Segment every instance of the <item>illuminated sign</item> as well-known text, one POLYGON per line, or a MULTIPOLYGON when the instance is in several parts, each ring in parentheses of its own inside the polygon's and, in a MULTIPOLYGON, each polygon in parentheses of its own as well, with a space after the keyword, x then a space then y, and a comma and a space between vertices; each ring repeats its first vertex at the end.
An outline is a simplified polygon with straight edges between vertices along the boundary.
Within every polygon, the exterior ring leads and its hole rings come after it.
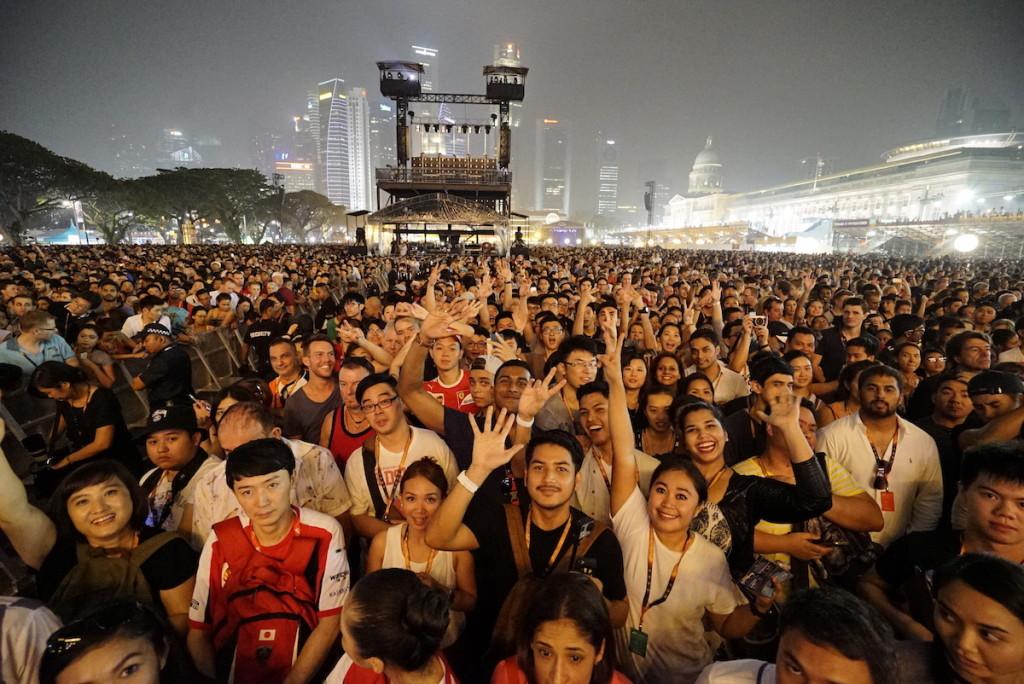
POLYGON ((432 48, 424 47, 413 45, 412 48, 414 54, 426 56, 433 57, 437 56, 438 52, 437 50, 432 48))
POLYGON ((558 124, 560 120, 552 119, 543 119, 543 123, 546 124, 558 124))
POLYGON ((332 96, 332 92, 328 91, 329 92, 324 92, 319 95, 319 99, 322 100, 330 99, 332 96))

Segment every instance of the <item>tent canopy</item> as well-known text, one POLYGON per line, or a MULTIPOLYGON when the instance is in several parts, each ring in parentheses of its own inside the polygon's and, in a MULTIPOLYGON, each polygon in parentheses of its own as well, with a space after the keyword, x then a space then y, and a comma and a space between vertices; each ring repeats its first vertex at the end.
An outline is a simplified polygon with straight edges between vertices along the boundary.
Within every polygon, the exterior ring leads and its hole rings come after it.
POLYGON ((414 223, 431 224, 477 226, 485 225, 496 226, 508 226, 508 218, 484 204, 444 193, 432 193, 398 201, 383 208, 367 216, 366 221, 377 225, 414 223))

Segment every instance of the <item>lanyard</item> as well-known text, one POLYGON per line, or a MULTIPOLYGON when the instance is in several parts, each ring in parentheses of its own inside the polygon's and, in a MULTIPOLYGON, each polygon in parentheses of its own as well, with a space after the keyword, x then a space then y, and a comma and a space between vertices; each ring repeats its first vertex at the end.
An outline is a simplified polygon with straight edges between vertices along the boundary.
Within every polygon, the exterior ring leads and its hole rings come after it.
POLYGON ((652 603, 649 602, 651 592, 653 571, 655 556, 655 537, 653 527, 649 527, 649 543, 647 564, 646 585, 645 591, 641 606, 638 628, 642 632, 644 616, 649 610, 665 602, 669 596, 677 578, 681 562, 692 544, 693 540, 693 534, 689 533, 679 558, 673 567, 663 595, 652 603))
POLYGON ((375 473, 378 480, 378 484, 387 501, 387 505, 382 518, 385 522, 389 522, 389 513, 394 501, 394 497, 397 492, 400 480, 413 438, 412 428, 409 426, 409 438, 403 450, 400 462, 397 469, 391 490, 389 492, 380 464, 380 439, 375 440, 374 447, 375 467, 375 473))
MULTIPOLYGON (((565 525, 562 534, 555 548, 544 569, 543 573, 545 576, 554 565, 559 556, 565 542, 568 536, 569 530, 572 525, 572 519, 571 514, 565 525)), ((527 549, 530 549, 532 520, 532 504, 527 516, 525 534, 525 538, 527 549)))
MULTIPOLYGON (((401 549, 404 559, 405 569, 411 570, 412 561, 408 543, 408 523, 404 524, 401 539, 401 549)), ((425 574, 429 575, 437 553, 437 549, 430 549, 430 551, 424 572, 425 574)))
MULTIPOLYGON (((603 460, 599 454, 592 451, 591 456, 597 464, 601 475, 609 491, 611 488, 610 474, 606 470, 603 460)), ((635 471, 635 478, 637 483, 639 483, 639 467, 635 471)))
MULTIPOLYGON (((895 461, 898 444, 899 423, 894 431, 891 441, 892 445, 888 462, 884 460, 879 454, 873 443, 868 439, 870 446, 876 462, 876 471, 882 471, 887 476, 891 471, 895 461)), ((886 478, 884 489, 888 492, 888 483, 886 478)), ((874 488, 879 489, 879 487, 874 488)))
POLYGON ((723 465, 715 474, 711 479, 707 481, 707 488, 710 493, 711 489, 724 474, 728 467, 727 465, 723 465))

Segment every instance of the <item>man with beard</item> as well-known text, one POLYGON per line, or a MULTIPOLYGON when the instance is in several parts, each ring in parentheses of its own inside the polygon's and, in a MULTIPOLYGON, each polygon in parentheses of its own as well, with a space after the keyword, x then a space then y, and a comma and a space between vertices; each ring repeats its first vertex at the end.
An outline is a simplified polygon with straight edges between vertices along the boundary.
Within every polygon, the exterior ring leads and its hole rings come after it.
POLYGON ((879 364, 863 370, 859 379, 860 411, 833 422, 821 430, 818 441, 820 450, 832 456, 851 473, 856 483, 870 493, 883 511, 884 530, 873 534, 873 539, 884 546, 910 532, 935 530, 941 516, 943 491, 941 468, 936 443, 927 433, 895 414, 902 392, 902 375, 895 369, 879 364))
POLYGON ((571 434, 558 430, 535 433, 526 448, 525 491, 518 504, 502 504, 500 500, 476 494, 480 485, 508 463, 521 446, 504 447, 516 418, 502 410, 493 418, 494 408, 489 408, 482 430, 471 422, 475 435, 471 466, 459 475, 458 481, 431 520, 427 529, 427 543, 436 549, 475 551, 477 577, 482 579, 476 610, 477 628, 473 632, 474 645, 481 646, 492 632, 491 647, 483 659, 491 665, 511 654, 515 647, 510 635, 530 600, 529 584, 558 571, 576 570, 593 577, 605 600, 613 627, 624 625, 628 610, 621 548, 612 531, 571 506, 584 456, 582 448, 571 434))
POLYGON ((758 412, 767 411, 775 396, 793 393, 794 373, 789 363, 776 356, 765 355, 759 357, 751 364, 750 377, 751 395, 733 401, 724 410, 726 417, 721 423, 728 436, 725 455, 726 463, 731 466, 752 456, 763 452, 766 445, 765 425, 755 417, 758 412))
POLYGON ((120 329, 131 314, 121 304, 118 286, 113 280, 107 279, 99 282, 99 292, 101 300, 97 317, 97 321, 110 321, 112 325, 120 329))
POLYGON ((402 518, 395 504, 403 470, 411 463, 424 458, 432 458, 444 470, 450 485, 454 484, 457 472, 454 455, 437 434, 428 429, 410 426, 405 416, 403 403, 398 394, 396 381, 390 374, 382 373, 368 376, 358 383, 355 397, 375 434, 350 454, 345 469, 345 479, 353 502, 352 519, 356 533, 369 540, 402 518))
POLYGON ((325 416, 334 411, 340 399, 334 368, 336 359, 334 346, 326 336, 318 335, 307 341, 303 348, 303 363, 309 372, 307 382, 299 389, 292 393, 285 403, 284 414, 284 433, 287 437, 315 444, 319 443, 321 427, 325 416))
MULTIPOLYGON (((591 448, 587 451, 580 469, 573 505, 593 519, 606 525, 611 525, 610 500, 611 473, 613 458, 612 424, 609 418, 609 385, 603 381, 594 381, 583 386, 577 392, 580 407, 579 418, 582 429, 590 440, 591 448)), ((633 449, 639 475, 639 485, 645 498, 649 492, 651 476, 659 464, 658 460, 637 449, 633 449)))

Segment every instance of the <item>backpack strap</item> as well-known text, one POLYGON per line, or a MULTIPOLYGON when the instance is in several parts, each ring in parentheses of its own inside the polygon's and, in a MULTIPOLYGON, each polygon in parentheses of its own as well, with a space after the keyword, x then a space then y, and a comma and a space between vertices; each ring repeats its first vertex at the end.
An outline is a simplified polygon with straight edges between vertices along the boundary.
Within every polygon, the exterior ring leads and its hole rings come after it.
POLYGON ((532 564, 526 542, 524 524, 521 512, 518 505, 505 503, 503 506, 509 538, 519 578, 532 575, 532 564))
POLYGON ((386 505, 381 494, 379 485, 376 475, 376 434, 371 434, 362 445, 362 458, 363 468, 367 486, 374 509, 375 515, 378 519, 382 518, 386 510, 386 505))
POLYGON ((213 528, 218 538, 220 552, 228 566, 233 569, 243 567, 255 551, 250 540, 244 530, 239 517, 234 516, 215 524, 213 528))
POLYGON ((577 511, 579 518, 573 522, 572 518, 569 523, 577 525, 577 532, 575 536, 571 553, 564 553, 558 564, 558 571, 564 571, 571 570, 577 559, 586 555, 597 540, 609 527, 577 511))
POLYGON ((133 564, 140 567, 155 553, 161 549, 164 545, 172 541, 180 536, 175 532, 163 531, 141 543, 132 551, 130 559, 133 564))

